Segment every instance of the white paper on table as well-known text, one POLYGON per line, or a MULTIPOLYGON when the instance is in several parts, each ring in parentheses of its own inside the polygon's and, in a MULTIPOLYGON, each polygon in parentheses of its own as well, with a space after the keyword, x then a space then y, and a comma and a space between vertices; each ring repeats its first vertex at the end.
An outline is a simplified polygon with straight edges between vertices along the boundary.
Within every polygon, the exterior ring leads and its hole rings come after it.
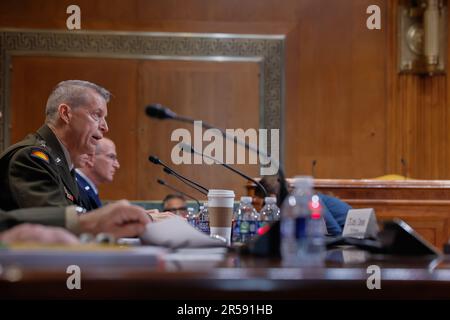
POLYGON ((147 224, 146 228, 143 234, 139 235, 141 240, 144 245, 154 245, 172 248, 194 248, 217 247, 225 247, 226 243, 218 239, 213 238, 199 231, 193 227, 184 219, 177 217, 173 217, 159 222, 147 224))
POLYGON ((216 267, 223 261, 227 252, 227 248, 223 247, 213 247, 211 248, 186 248, 178 249, 165 255, 163 259, 166 270, 171 271, 205 270, 216 267))

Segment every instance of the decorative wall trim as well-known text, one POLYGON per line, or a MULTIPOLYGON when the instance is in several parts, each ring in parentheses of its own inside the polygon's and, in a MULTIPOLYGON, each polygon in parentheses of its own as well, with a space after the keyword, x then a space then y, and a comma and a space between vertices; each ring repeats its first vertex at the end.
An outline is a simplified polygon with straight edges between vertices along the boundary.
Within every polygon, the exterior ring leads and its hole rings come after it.
POLYGON ((10 107, 10 93, 9 86, 11 56, 32 55, 79 57, 92 57, 173 60, 221 61, 250 61, 259 63, 261 69, 260 96, 260 127, 270 129, 276 128, 280 129, 280 157, 284 154, 283 150, 284 72, 284 47, 285 37, 281 35, 264 35, 185 33, 116 32, 110 31, 78 31, 74 32, 49 30, 0 29, 0 110, 4 116, 0 119, 0 151, 9 145, 10 107))

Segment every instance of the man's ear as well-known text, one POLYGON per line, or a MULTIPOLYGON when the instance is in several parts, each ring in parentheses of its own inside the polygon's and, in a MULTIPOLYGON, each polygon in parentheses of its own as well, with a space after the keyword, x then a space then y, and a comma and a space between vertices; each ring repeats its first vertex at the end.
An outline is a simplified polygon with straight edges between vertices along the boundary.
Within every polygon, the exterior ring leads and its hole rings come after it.
POLYGON ((69 106, 66 104, 61 104, 58 106, 58 110, 59 118, 67 124, 69 124, 72 116, 72 112, 70 106, 69 106))
POLYGON ((95 160, 95 156, 93 154, 89 154, 87 157, 86 164, 87 167, 92 168, 94 167, 95 160))

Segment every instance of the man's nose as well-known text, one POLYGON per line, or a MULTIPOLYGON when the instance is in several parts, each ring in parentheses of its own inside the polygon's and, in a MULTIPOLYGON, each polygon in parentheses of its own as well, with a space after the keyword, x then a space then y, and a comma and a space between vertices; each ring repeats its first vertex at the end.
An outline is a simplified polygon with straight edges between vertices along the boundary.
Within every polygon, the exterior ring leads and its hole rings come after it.
POLYGON ((101 122, 100 123, 99 128, 102 132, 103 133, 109 132, 107 131, 109 130, 106 119, 103 118, 101 122))

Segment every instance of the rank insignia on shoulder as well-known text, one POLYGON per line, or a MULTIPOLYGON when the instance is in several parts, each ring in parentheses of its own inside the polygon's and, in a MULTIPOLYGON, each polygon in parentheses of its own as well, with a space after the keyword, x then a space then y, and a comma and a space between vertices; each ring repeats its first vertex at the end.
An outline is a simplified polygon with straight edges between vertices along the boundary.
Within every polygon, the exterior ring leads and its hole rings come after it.
POLYGON ((40 150, 33 150, 31 153, 31 155, 32 157, 40 159, 46 162, 47 163, 49 163, 49 156, 44 152, 40 150))

